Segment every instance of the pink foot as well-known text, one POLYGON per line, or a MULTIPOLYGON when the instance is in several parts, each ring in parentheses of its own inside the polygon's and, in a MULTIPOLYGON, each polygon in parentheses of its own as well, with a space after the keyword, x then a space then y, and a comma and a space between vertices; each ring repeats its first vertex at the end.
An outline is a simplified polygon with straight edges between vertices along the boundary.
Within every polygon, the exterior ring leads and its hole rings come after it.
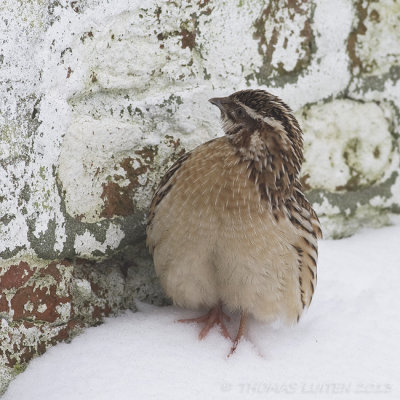
POLYGON ((225 314, 222 310, 222 306, 220 304, 213 308, 206 314, 202 316, 196 318, 182 319, 178 320, 178 322, 186 323, 190 323, 194 322, 199 323, 203 323, 206 325, 202 329, 199 334, 199 339, 202 340, 209 332, 211 328, 215 325, 220 325, 222 335, 230 340, 231 338, 228 331, 224 323, 225 318, 229 323, 230 319, 229 316, 225 314))
POLYGON ((248 315, 244 312, 242 312, 240 323, 237 335, 232 346, 230 351, 227 357, 229 357, 235 352, 240 340, 243 336, 246 328, 247 318, 248 320, 248 315))

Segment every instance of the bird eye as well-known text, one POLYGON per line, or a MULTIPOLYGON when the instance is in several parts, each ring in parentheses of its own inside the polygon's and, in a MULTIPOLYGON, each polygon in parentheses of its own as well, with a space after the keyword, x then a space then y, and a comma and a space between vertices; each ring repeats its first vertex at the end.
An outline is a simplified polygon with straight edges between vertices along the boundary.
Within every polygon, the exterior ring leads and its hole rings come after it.
POLYGON ((238 118, 243 118, 245 115, 244 110, 241 108, 239 108, 235 110, 235 116, 238 118))

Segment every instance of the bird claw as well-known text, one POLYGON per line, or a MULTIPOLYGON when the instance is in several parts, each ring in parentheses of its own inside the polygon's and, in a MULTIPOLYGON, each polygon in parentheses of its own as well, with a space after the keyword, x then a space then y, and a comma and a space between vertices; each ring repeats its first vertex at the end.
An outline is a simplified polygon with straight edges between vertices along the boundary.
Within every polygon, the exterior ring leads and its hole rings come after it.
POLYGON ((227 357, 229 358, 235 351, 240 341, 244 334, 246 325, 247 323, 248 316, 247 313, 243 312, 242 311, 239 328, 237 334, 230 351, 227 357))
POLYGON ((240 340, 241 339, 237 340, 234 341, 229 353, 228 352, 227 358, 228 358, 235 352, 240 340))
POLYGON ((210 330, 214 325, 220 325, 221 334, 226 338, 234 342, 227 357, 229 358, 235 351, 240 341, 244 334, 248 316, 244 311, 241 316, 239 328, 236 336, 234 340, 231 337, 225 325, 224 320, 230 321, 230 317, 223 312, 221 304, 220 304, 209 310, 209 312, 199 317, 194 318, 182 319, 178 320, 178 322, 187 323, 204 323, 205 325, 202 329, 199 334, 199 340, 201 340, 208 334, 210 330))
POLYGON ((181 319, 177 322, 188 323, 193 323, 191 322, 199 323, 203 323, 206 325, 202 329, 199 334, 199 340, 202 340, 209 332, 214 325, 219 325, 221 330, 221 334, 228 339, 232 340, 227 329, 225 325, 224 320, 225 318, 229 323, 230 319, 228 315, 223 312, 221 305, 219 305, 209 310, 209 312, 202 316, 195 318, 181 319))

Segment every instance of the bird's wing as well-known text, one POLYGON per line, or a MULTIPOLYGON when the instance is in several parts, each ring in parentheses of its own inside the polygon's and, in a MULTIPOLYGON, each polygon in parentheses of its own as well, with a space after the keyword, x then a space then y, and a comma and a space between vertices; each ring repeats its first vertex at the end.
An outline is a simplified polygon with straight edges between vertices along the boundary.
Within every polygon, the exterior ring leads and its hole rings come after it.
POLYGON ((150 205, 149 212, 147 220, 147 225, 149 226, 153 219, 155 213, 155 209, 158 205, 168 193, 172 187, 174 183, 174 179, 173 178, 176 173, 190 156, 193 153, 190 151, 182 155, 169 169, 165 174, 161 180, 154 194, 150 205))
POLYGON ((304 220, 308 220, 311 225, 311 229, 303 227, 301 222, 302 218, 296 221, 302 228, 306 230, 316 239, 322 239, 323 237, 320 222, 316 213, 308 201, 303 194, 301 185, 299 181, 295 182, 294 194, 295 202, 289 201, 289 208, 293 208, 291 206, 293 203, 298 205, 300 208, 300 215, 306 219, 304 220))
POLYGON ((315 288, 317 280, 317 269, 318 247, 317 239, 322 238, 322 232, 318 217, 311 205, 305 197, 301 190, 301 186, 300 182, 296 182, 293 198, 287 204, 288 210, 290 214, 290 220, 297 229, 300 234, 298 240, 293 246, 296 250, 298 254, 299 280, 301 295, 301 300, 303 307, 308 307, 311 301, 315 288))

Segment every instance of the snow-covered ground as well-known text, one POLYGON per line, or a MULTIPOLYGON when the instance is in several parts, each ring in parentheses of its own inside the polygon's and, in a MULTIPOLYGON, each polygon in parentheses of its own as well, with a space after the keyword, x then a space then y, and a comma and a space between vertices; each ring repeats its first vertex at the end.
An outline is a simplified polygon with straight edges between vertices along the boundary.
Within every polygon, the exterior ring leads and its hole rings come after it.
MULTIPOLYGON (((3 400, 83 399, 87 400, 116 399, 255 399, 259 398, 296 399, 400 399, 400 225, 375 230, 364 231, 349 239, 321 241, 317 291, 309 310, 297 326, 289 328, 263 325, 254 321, 250 322, 247 339, 240 343, 236 354, 227 359, 230 343, 214 329, 202 342, 197 340, 199 326, 173 322, 179 318, 198 315, 196 313, 171 307, 159 308, 139 303, 139 312, 107 319, 103 325, 87 330, 69 344, 61 343, 30 363, 26 371, 11 383, 3 400)), ((229 326, 233 335, 238 322, 236 317, 229 326)))

